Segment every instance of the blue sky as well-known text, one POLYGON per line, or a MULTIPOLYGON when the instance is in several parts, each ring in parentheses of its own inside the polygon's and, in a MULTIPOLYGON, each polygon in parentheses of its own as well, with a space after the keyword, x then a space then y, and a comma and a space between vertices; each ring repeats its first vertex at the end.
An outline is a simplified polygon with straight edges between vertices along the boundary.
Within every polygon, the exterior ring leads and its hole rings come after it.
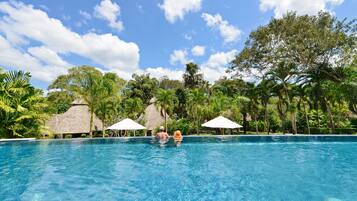
POLYGON ((115 72, 124 79, 129 79, 132 73, 149 73, 153 76, 158 78, 165 75, 173 79, 180 79, 184 69, 184 64, 190 61, 198 63, 206 79, 212 82, 225 74, 226 67, 229 62, 242 48, 249 33, 261 25, 267 24, 272 17, 278 18, 288 11, 295 11, 299 14, 315 14, 320 10, 325 10, 331 12, 339 18, 356 18, 357 0, 257 0, 246 1, 228 0, 90 0, 78 0, 74 1, 58 0, 45 1, 41 0, 27 0, 25 1, 5 1, 0 3, 0 65, 7 69, 13 69, 29 71, 34 75, 32 81, 35 86, 45 89, 50 82, 57 76, 66 72, 69 67, 80 65, 89 65, 97 67, 105 72, 115 72))

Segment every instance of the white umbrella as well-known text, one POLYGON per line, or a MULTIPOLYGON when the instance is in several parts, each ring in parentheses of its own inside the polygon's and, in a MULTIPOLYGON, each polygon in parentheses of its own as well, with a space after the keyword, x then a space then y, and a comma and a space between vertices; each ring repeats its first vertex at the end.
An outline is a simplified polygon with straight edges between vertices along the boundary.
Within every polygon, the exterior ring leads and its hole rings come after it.
POLYGON ((219 116, 201 125, 204 127, 215 128, 227 128, 232 129, 237 128, 241 128, 242 126, 222 116, 219 116))
POLYGON ((128 118, 126 118, 115 124, 109 127, 108 128, 108 129, 113 130, 134 130, 134 137, 135 135, 135 130, 141 130, 146 129, 145 127, 128 118))

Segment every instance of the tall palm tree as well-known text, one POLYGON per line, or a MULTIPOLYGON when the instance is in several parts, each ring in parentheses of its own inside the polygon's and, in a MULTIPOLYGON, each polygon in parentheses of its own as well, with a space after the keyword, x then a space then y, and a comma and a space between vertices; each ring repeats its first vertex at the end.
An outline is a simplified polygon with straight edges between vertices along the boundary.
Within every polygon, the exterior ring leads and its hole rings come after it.
POLYGON ((98 70, 93 67, 85 66, 76 67, 69 69, 68 74, 58 77, 59 78, 53 82, 56 83, 58 79, 62 79, 61 82, 62 83, 59 87, 72 92, 79 98, 83 99, 88 105, 90 114, 89 125, 89 133, 90 137, 93 137, 93 122, 95 110, 98 108, 101 102, 101 94, 103 94, 103 74, 98 70))
POLYGON ((187 105, 186 105, 188 113, 191 117, 196 127, 196 134, 200 133, 199 132, 199 129, 201 118, 200 118, 202 114, 204 108, 207 101, 207 97, 206 96, 201 90, 197 89, 190 90, 187 96, 187 105))
POLYGON ((177 102, 178 101, 174 91, 173 90, 169 90, 159 89, 157 92, 156 96, 156 100, 155 102, 160 111, 164 114, 165 124, 165 128, 167 133, 167 114, 171 115, 174 107, 177 102))

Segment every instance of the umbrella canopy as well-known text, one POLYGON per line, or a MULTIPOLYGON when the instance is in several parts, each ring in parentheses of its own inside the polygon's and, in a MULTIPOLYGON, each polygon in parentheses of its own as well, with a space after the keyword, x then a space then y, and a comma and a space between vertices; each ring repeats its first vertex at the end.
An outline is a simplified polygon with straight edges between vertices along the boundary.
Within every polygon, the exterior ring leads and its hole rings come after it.
POLYGON ((145 127, 128 118, 126 118, 115 124, 109 127, 108 128, 108 129, 113 130, 141 130, 146 129, 145 127))
POLYGON ((201 125, 204 127, 215 128, 227 128, 232 129, 237 128, 241 128, 242 126, 222 116, 219 116, 201 125))

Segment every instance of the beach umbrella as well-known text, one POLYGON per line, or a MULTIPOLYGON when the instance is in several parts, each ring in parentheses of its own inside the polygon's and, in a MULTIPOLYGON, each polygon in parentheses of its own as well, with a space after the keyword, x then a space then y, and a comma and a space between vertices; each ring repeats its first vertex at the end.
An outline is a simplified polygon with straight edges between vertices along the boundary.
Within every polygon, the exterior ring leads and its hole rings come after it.
POLYGON ((204 127, 215 128, 225 129, 226 128, 230 129, 241 128, 242 126, 222 116, 219 116, 201 125, 204 127))
POLYGON ((113 130, 133 130, 135 136, 135 130, 141 130, 146 129, 145 127, 137 123, 131 119, 127 118, 126 118, 115 124, 109 127, 108 128, 108 129, 113 130))

